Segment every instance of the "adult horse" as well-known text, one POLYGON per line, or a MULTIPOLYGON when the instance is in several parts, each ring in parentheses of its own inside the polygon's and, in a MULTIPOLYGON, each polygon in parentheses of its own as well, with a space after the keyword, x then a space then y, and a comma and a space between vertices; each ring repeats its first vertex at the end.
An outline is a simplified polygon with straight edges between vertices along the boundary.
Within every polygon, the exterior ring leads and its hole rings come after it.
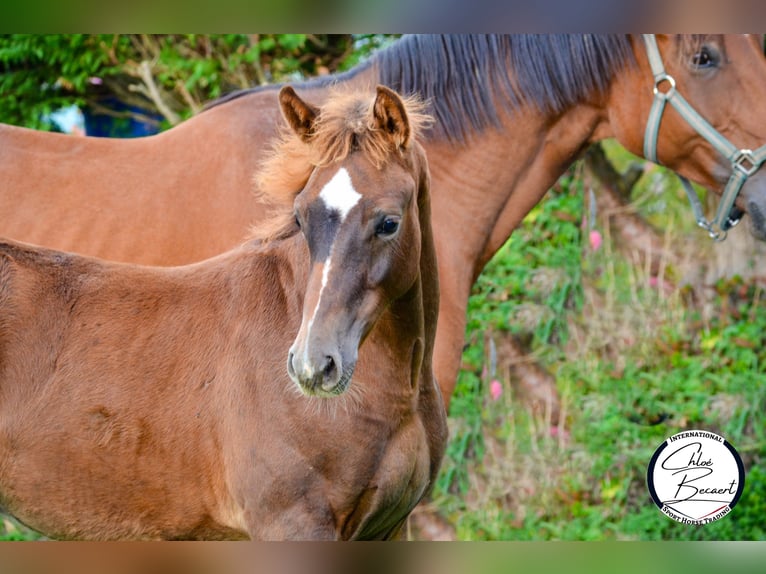
POLYGON ((386 87, 379 87, 373 98, 348 95, 327 100, 321 111, 301 100, 290 87, 280 91, 281 104, 293 130, 264 169, 267 193, 283 212, 262 236, 213 259, 183 267, 165 268, 118 264, 9 241, 0 242, 0 506, 34 528, 59 538, 119 539, 132 538, 377 539, 393 537, 436 477, 446 440, 446 412, 431 368, 438 304, 438 282, 430 220, 429 176, 424 152, 414 139, 426 119, 414 101, 404 101, 386 87))
MULTIPOLYGON (((711 143, 674 106, 662 115, 656 103, 681 93, 717 131, 739 146, 755 148, 766 140, 766 63, 758 37, 741 35, 658 36, 659 51, 650 58, 642 36, 586 35, 452 36, 408 36, 347 73, 306 82, 301 88, 320 103, 335 86, 387 85, 403 93, 418 93, 430 99, 437 124, 424 142, 432 170, 434 231, 440 272, 441 302, 434 361, 436 374, 448 403, 459 370, 470 287, 488 260, 561 174, 592 142, 613 136, 630 151, 643 156, 645 128, 651 116, 650 157, 720 194, 729 175, 743 170, 711 143)), ((269 87, 232 94, 192 119, 158 136, 128 141, 71 138, 10 127, 0 129, 0 233, 27 241, 114 259, 166 265, 197 260, 225 250, 240 241, 248 227, 269 216, 253 195, 251 181, 266 141, 273 136, 278 116, 277 88, 269 87)), ((766 237, 766 178, 758 172, 747 181, 735 202, 752 213, 753 232, 766 237)))

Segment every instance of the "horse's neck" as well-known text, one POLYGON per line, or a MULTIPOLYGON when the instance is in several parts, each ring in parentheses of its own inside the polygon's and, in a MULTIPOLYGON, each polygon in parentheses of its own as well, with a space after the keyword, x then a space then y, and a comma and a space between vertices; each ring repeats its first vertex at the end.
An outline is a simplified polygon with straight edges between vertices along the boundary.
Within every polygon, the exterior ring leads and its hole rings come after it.
POLYGON ((539 201, 565 170, 590 143, 602 118, 601 110, 588 106, 577 106, 556 117, 549 117, 539 112, 522 108, 516 113, 505 118, 503 128, 473 134, 465 144, 451 144, 442 140, 432 140, 425 143, 430 163, 433 182, 435 233, 439 247, 440 268, 468 269, 465 287, 469 288, 487 262, 503 244, 525 216, 539 201))

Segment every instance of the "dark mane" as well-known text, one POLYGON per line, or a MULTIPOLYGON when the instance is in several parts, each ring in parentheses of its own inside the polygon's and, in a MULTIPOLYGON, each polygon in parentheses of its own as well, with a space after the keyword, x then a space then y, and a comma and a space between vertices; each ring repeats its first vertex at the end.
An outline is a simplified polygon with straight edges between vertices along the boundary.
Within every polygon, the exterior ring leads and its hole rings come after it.
MULTIPOLYGON (((635 62, 628 35, 571 34, 467 35, 417 35, 405 36, 388 48, 380 51, 367 61, 344 73, 310 80, 295 87, 316 87, 343 83, 364 70, 375 68, 378 81, 403 94, 417 94, 432 105, 429 111, 436 119, 437 134, 462 141, 471 131, 499 125, 497 103, 501 101, 507 111, 522 105, 531 105, 544 112, 560 112, 589 96, 605 89, 616 71, 635 62)), ((255 91, 247 90, 231 94, 213 103, 211 107, 255 91)))

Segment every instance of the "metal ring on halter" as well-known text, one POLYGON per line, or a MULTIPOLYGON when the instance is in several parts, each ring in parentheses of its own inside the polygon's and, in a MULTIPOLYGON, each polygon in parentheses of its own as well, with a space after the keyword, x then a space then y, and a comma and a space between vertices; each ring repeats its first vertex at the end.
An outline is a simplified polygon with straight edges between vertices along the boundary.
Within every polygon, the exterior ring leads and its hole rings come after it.
POLYGON ((700 216, 696 221, 697 225, 708 233, 709 237, 715 241, 718 242, 725 240, 727 236, 727 230, 723 229, 716 231, 714 228, 713 223, 707 220, 704 216, 700 216))
POLYGON ((752 150, 746 149, 741 149, 732 161, 733 167, 739 170, 747 176, 750 176, 758 170, 760 166, 754 157, 752 150), (750 166, 749 168, 744 165, 746 161, 750 166))
POLYGON ((699 225, 704 228, 705 228, 708 233, 709 237, 716 242, 720 242, 724 241, 727 237, 727 230, 723 229, 715 230, 712 224, 706 222, 706 225, 699 225))
POLYGON ((675 80, 670 74, 663 73, 655 77, 655 83, 653 88, 653 92, 657 98, 669 99, 672 96, 676 89, 676 84, 675 80), (669 84, 670 88, 665 92, 659 90, 659 85, 666 80, 669 84))

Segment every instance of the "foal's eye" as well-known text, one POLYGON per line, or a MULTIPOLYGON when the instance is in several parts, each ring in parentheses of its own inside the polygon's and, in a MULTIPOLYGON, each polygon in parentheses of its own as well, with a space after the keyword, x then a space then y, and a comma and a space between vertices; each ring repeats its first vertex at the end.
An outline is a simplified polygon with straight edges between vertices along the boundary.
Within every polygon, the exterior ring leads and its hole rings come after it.
POLYGON ((712 49, 704 45, 698 52, 696 52, 692 58, 692 64, 695 68, 700 69, 715 67, 717 64, 717 55, 712 49))
POLYGON ((399 222, 398 218, 390 217, 386 217, 380 221, 376 228, 376 235, 381 236, 391 236, 398 230, 399 226, 399 222))

